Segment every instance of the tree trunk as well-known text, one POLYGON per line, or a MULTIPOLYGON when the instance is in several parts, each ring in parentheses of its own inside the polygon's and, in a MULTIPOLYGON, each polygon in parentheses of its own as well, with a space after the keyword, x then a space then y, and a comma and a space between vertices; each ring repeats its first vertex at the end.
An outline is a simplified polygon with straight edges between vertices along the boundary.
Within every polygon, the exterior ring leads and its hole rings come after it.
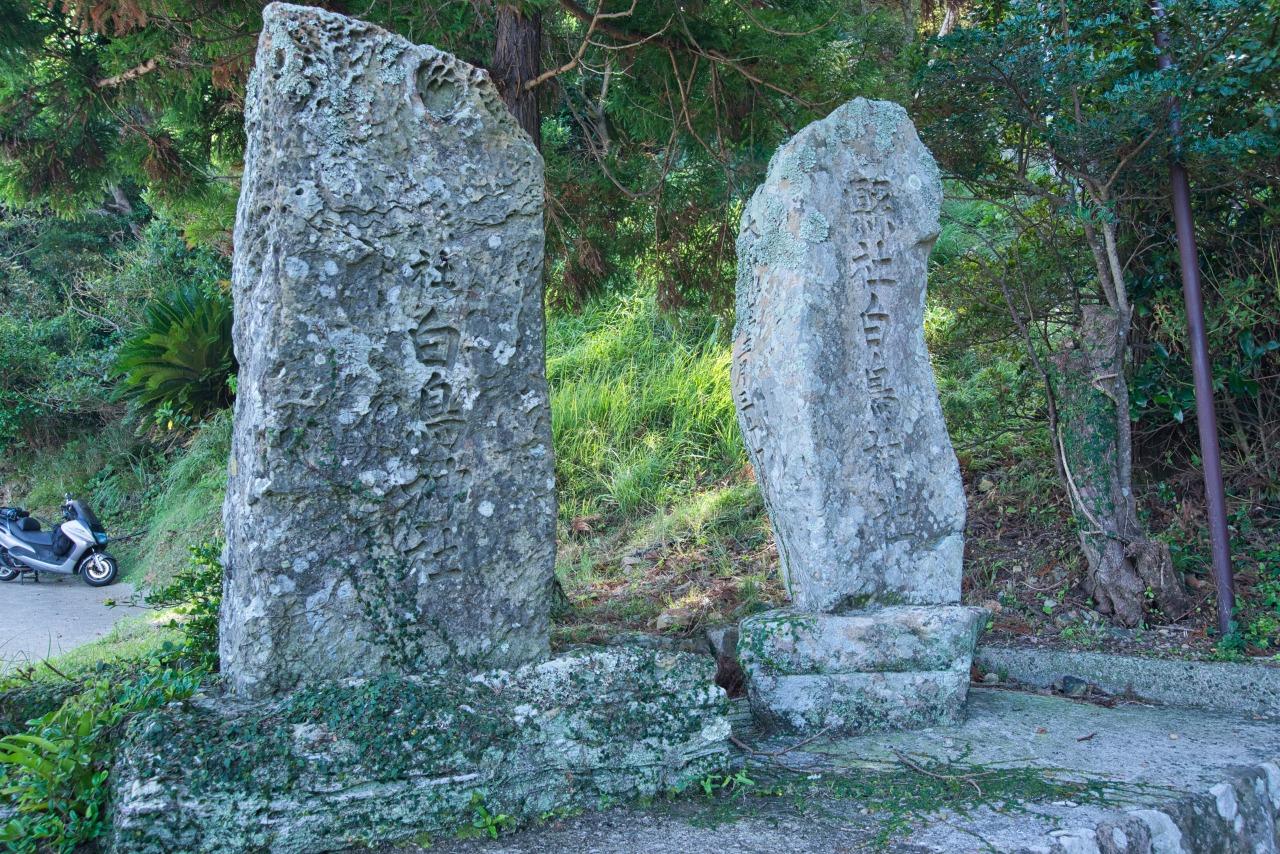
POLYGON ((1190 609, 1180 581, 1175 574, 1168 545, 1149 538, 1137 516, 1136 500, 1132 487, 1132 461, 1128 390, 1124 374, 1125 330, 1120 314, 1104 305, 1084 306, 1075 347, 1062 349, 1053 356, 1053 392, 1058 406, 1059 430, 1055 438, 1058 461, 1080 529, 1079 537, 1088 565, 1085 588, 1097 603, 1099 610, 1126 627, 1136 625, 1144 618, 1148 595, 1168 619, 1179 619, 1190 609))
POLYGON ((541 145, 540 125, 541 121, 536 90, 527 90, 524 84, 539 75, 541 47, 541 13, 527 12, 514 5, 503 4, 498 7, 496 45, 491 75, 505 104, 539 149, 541 145))
POLYGON ((943 20, 938 32, 938 37, 945 37, 955 30, 958 23, 962 5, 965 0, 944 0, 944 13, 943 20))
POLYGON ((140 223, 133 219, 135 210, 125 191, 117 184, 113 184, 108 188, 112 198, 111 207, 128 220, 128 226, 135 240, 140 240, 142 236, 142 228, 140 223))

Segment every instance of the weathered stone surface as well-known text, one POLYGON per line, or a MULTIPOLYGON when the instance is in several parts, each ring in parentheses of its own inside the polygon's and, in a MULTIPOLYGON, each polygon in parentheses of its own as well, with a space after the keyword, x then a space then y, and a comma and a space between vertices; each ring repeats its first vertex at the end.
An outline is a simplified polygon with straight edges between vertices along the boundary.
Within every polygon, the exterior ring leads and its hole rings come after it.
POLYGON ((957 666, 950 669, 931 671, 774 675, 752 673, 748 682, 748 696, 755 719, 768 728, 801 733, 825 732, 852 735, 955 723, 961 719, 969 682, 969 668, 957 666))
POLYGON ((958 606, 898 606, 844 615, 812 614, 786 610, 768 612, 745 619, 739 627, 738 659, 747 677, 747 692, 754 717, 768 727, 803 732, 822 730, 850 734, 923 727, 959 721, 968 689, 972 651, 987 616, 982 609, 958 606))
POLYGON ((1186 852, 1222 852, 1226 854, 1275 854, 1280 851, 1280 767, 1272 761, 1257 765, 1233 769, 1227 779, 1214 785, 1206 792, 1186 795, 1153 808, 1133 810, 1092 827, 1075 828, 1051 834, 1054 843, 1049 846, 1049 854, 1076 854, 1081 851, 1102 854, 1182 854, 1186 852))
POLYGON ((389 676, 302 689, 280 700, 238 704, 228 698, 174 705, 133 723, 113 769, 112 851, 138 854, 169 852, 321 852, 431 834, 448 835, 475 820, 477 804, 521 822, 555 809, 593 807, 604 801, 646 796, 687 785, 728 765, 728 701, 714 684, 710 657, 635 649, 613 648, 564 656, 513 671, 492 671, 463 678, 449 673, 422 677, 389 676))
POLYGON ((886 672, 948 669, 960 661, 968 662, 988 613, 980 608, 956 606, 900 606, 842 615, 810 614, 785 609, 767 612, 744 619, 739 628, 738 650, 740 664, 751 671, 783 675, 831 673, 886 672))
POLYGON ((443 662, 510 667, 547 655, 548 589, 554 558, 554 497, 548 398, 544 375, 541 271, 543 247, 541 158, 504 107, 485 73, 431 47, 417 46, 368 24, 314 7, 268 5, 246 103, 246 162, 235 233, 235 341, 240 367, 232 459, 224 513, 227 541, 221 645, 222 667, 234 692, 255 697, 326 679, 422 670, 443 662))
POLYGON ((773 524, 784 574, 794 605, 808 611, 836 611, 873 605, 959 602, 965 501, 955 457, 946 432, 922 332, 927 257, 937 234, 942 191, 937 167, 899 105, 856 99, 799 132, 774 155, 767 177, 744 211, 738 245, 737 321, 732 376, 740 423, 773 524))
POLYGON ((1048 688, 1065 677, 1074 677, 1112 694, 1125 694, 1167 705, 1234 713, 1250 717, 1280 719, 1280 668, 1260 663, 1206 662, 1119 655, 1102 652, 1006 647, 984 644, 975 652, 975 660, 984 671, 1003 674, 1026 685, 1048 688))

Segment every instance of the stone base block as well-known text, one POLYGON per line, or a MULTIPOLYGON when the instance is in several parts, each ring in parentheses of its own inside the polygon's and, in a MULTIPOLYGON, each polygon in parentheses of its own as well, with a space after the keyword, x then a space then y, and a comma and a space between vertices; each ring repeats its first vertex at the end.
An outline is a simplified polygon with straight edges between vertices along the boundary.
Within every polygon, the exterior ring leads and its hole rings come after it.
POLYGON ((900 729, 911 729, 960 721, 969 682, 969 672, 966 666, 952 670, 899 673, 858 673, 823 675, 759 676, 751 678, 748 693, 753 713, 759 721, 772 728, 800 732, 830 731, 834 733, 853 734, 900 729))
POLYGON ((113 770, 111 850, 133 854, 168 852, 323 852, 431 835, 448 835, 474 822, 481 809, 521 821, 563 808, 590 808, 604 801, 648 796, 684 786, 728 764, 728 702, 715 683, 711 658, 627 647, 566 655, 511 671, 375 679, 306 689, 273 701, 239 705, 226 698, 205 698, 168 707, 132 723, 113 770))
POLYGON ((839 615, 805 613, 787 610, 767 612, 744 620, 739 629, 738 657, 748 679, 748 697, 756 720, 769 727, 802 732, 821 730, 849 734, 922 727, 957 721, 962 713, 974 647, 987 615, 981 608, 939 605, 890 607, 839 615))

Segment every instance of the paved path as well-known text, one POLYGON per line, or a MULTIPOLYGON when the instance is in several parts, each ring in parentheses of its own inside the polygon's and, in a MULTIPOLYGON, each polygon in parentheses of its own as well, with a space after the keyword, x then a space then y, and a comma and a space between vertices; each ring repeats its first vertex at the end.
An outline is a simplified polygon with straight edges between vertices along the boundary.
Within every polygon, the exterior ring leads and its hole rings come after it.
POLYGON ((106 635, 117 622, 130 615, 145 612, 144 608, 125 604, 133 594, 131 585, 119 583, 103 588, 92 588, 77 577, 62 577, 43 575, 39 584, 29 580, 0 583, 0 674, 18 665, 30 663, 54 656, 106 635), (103 603, 111 599, 120 604, 109 608, 103 603))

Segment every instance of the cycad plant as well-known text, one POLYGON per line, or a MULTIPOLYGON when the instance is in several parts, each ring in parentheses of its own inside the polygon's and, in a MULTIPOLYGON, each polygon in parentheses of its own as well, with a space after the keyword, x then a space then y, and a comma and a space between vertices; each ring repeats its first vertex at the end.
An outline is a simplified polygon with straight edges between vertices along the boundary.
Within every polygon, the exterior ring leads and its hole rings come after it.
POLYGON ((232 304, 229 295, 222 289, 187 285, 147 305, 142 327, 120 347, 114 368, 120 381, 119 396, 132 402, 158 422, 171 426, 188 426, 229 405, 234 395, 234 376, 237 368, 232 345, 232 304))

